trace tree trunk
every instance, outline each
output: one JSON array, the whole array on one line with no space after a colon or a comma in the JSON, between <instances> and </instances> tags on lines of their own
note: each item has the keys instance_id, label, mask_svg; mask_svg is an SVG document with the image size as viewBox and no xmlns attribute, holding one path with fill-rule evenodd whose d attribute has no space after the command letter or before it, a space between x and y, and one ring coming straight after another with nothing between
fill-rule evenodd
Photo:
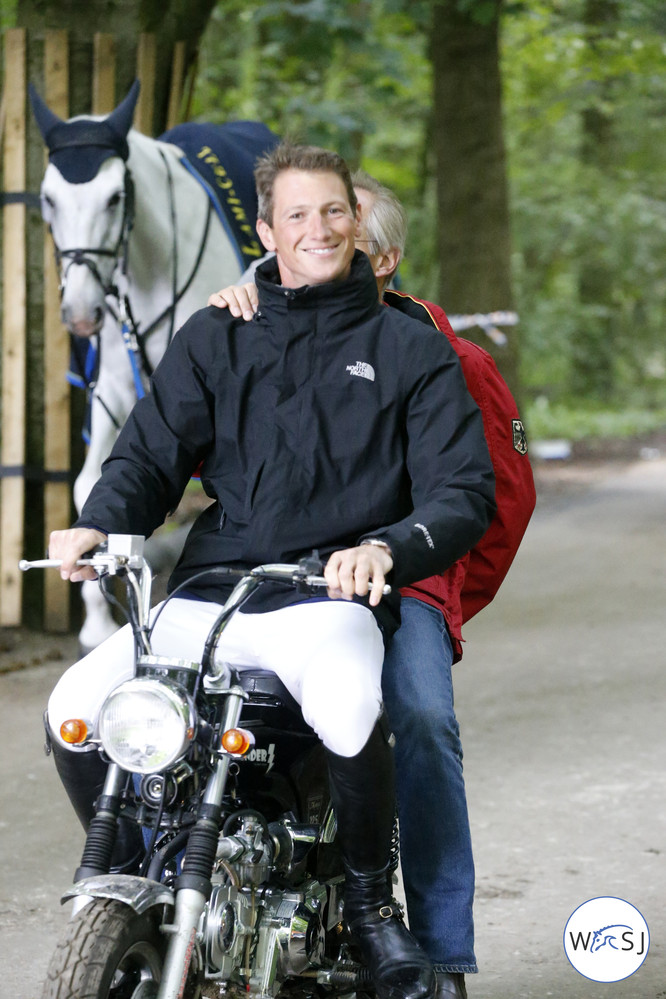
<instances>
[{"instance_id":1,"label":"tree trunk","mask_svg":"<svg viewBox=\"0 0 666 999\"><path fill-rule=\"evenodd\" d=\"M513 309L508 192L503 132L499 51L499 29L502 0L484 0L484 4L460 5L458 0L440 0L433 7L432 43L434 148L436 157L438 208L439 301L451 315ZM508 327L508 346L498 348L479 330L463 333L490 351L515 395L519 395L518 360L518 327Z\"/></svg>"}]
</instances>

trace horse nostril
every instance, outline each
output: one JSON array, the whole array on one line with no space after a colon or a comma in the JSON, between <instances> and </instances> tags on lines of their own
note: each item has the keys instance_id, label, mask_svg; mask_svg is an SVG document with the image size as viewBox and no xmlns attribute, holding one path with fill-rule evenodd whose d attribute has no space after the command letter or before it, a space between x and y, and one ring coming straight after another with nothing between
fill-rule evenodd
<instances>
[{"instance_id":1,"label":"horse nostril","mask_svg":"<svg viewBox=\"0 0 666 999\"><path fill-rule=\"evenodd\" d=\"M94 312L94 320L96 325L101 326L104 318L104 314L105 310L100 306L96 306Z\"/></svg>"}]
</instances>

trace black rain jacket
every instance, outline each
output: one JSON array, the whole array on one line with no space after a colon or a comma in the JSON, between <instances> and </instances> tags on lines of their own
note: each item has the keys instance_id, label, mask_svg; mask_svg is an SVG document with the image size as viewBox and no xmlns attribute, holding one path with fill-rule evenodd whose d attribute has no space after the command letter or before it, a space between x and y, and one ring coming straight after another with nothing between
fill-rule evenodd
<instances>
[{"instance_id":1,"label":"black rain jacket","mask_svg":"<svg viewBox=\"0 0 666 999\"><path fill-rule=\"evenodd\" d=\"M381 602L377 619L390 630L397 624L397 588L445 570L481 538L494 515L494 478L479 410L469 394L455 353L441 333L380 304L369 258L357 251L347 281L293 289L281 287L275 259L256 270L260 306L251 323L232 318L227 310L210 307L194 314L177 334L153 376L151 393L136 404L76 524L97 527L109 533L150 534L177 505L193 472L200 466L201 485L214 501L195 521L169 584L169 590L206 568L222 564L250 567L267 562L292 562L316 548L324 559L335 550L355 546L365 537L382 538L393 552L392 597ZM230 587L211 576L188 586L192 596L223 601ZM305 598L298 593L274 592L245 607L262 611Z\"/></svg>"}]
</instances>

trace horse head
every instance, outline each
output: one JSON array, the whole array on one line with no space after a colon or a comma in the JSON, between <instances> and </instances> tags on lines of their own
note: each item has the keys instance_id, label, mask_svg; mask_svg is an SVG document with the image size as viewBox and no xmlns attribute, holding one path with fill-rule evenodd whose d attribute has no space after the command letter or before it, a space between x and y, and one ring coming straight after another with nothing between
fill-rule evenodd
<instances>
[{"instance_id":1,"label":"horse head","mask_svg":"<svg viewBox=\"0 0 666 999\"><path fill-rule=\"evenodd\" d=\"M126 245L133 218L133 185L127 162L129 155L128 136L139 91L139 82L135 81L127 96L108 116L101 118L85 116L64 121L51 111L31 84L29 91L33 113L49 153L49 161L41 186L41 202L42 214L52 233L60 272L62 321L72 333L85 338L97 333L101 327L106 313L106 296L112 287L114 272L126 253Z\"/></svg>"}]
</instances>

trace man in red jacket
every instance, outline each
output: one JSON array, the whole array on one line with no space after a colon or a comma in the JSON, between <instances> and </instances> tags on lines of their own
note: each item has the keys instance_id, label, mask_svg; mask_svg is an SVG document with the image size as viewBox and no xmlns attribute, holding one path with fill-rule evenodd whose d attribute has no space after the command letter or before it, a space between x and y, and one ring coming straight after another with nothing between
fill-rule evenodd
<instances>
[{"instance_id":1,"label":"man in red jacket","mask_svg":"<svg viewBox=\"0 0 666 999\"><path fill-rule=\"evenodd\" d=\"M402 590L401 625L388 647L382 675L383 697L396 738L395 758L400 826L402 870L410 928L436 968L438 984L437 999L466 999L464 974L476 972L473 919L474 865L462 767L462 748L453 702L452 665L462 657L462 625L493 599L513 560L532 513L536 497L523 426L513 398L490 355L479 346L456 336L442 308L387 288L404 251L407 216L392 192L360 170L352 177L362 216L356 243L370 258L384 303L443 331L458 354L469 391L479 406L496 479L496 515L479 544L440 576L432 577ZM256 306L254 285L246 284L212 295L208 304L229 307L234 315L251 318Z\"/></svg>"}]
</instances>

